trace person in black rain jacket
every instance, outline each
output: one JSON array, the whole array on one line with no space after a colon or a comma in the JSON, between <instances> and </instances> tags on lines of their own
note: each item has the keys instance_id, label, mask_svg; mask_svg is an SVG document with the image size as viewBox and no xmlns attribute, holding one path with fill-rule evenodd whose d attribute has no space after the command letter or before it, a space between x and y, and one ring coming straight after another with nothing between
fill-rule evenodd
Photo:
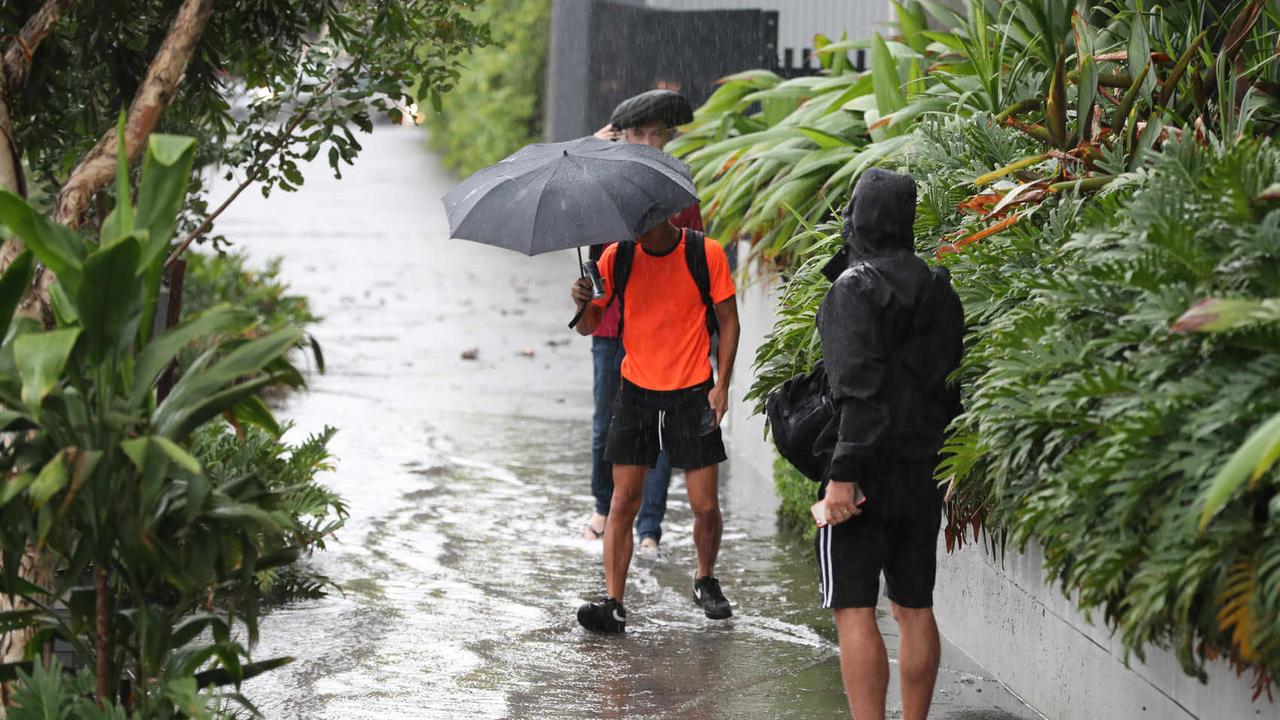
<instances>
[{"instance_id":1,"label":"person in black rain jacket","mask_svg":"<svg viewBox=\"0 0 1280 720\"><path fill-rule=\"evenodd\" d=\"M964 327L963 309L944 268L931 268L912 251L917 186L910 175L873 168L860 177L844 216L844 247L823 271L834 281L819 310L818 324L830 389L838 414L834 452L815 513L820 525L816 545L823 607L833 608L840 641L842 673L852 712L858 720L884 717L889 668L875 616L881 571L885 574L888 597L901 630L899 655L904 719L921 720L927 716L939 662L939 636L931 608L942 494L933 476L946 427L960 411L959 389L946 381L961 362Z\"/></svg>"}]
</instances>

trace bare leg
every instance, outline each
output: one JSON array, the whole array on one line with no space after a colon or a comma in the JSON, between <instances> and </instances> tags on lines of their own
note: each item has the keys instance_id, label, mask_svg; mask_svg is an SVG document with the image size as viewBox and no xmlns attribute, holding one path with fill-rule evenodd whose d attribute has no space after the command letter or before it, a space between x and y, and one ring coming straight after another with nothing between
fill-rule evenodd
<instances>
[{"instance_id":1,"label":"bare leg","mask_svg":"<svg viewBox=\"0 0 1280 720\"><path fill-rule=\"evenodd\" d=\"M686 471L686 484L690 505L694 515L693 535L697 553L697 578L712 575L720 546L723 525L718 498L718 477L717 466L713 465L702 468Z\"/></svg>"},{"instance_id":2,"label":"bare leg","mask_svg":"<svg viewBox=\"0 0 1280 720\"><path fill-rule=\"evenodd\" d=\"M637 465L622 465L614 464L613 469L614 488L604 534L604 563L607 595L621 602L623 598L626 578L633 550L633 539L632 530L635 518L641 505L644 479L647 467Z\"/></svg>"},{"instance_id":3,"label":"bare leg","mask_svg":"<svg viewBox=\"0 0 1280 720\"><path fill-rule=\"evenodd\" d=\"M893 613L899 624L900 630L899 660L903 702L904 720L925 720L928 714L940 661L940 639L932 609L909 609L893 604Z\"/></svg>"},{"instance_id":4,"label":"bare leg","mask_svg":"<svg viewBox=\"0 0 1280 720\"><path fill-rule=\"evenodd\" d=\"M834 615L839 638L841 671L852 715L855 720L884 720L889 673L887 652L876 622L875 608L836 608Z\"/></svg>"}]
</instances>

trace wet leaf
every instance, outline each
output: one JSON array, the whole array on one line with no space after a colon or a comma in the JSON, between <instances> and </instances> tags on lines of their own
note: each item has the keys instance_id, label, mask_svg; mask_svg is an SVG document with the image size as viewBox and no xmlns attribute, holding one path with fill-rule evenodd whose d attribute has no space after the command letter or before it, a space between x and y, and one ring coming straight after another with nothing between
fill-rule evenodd
<instances>
[{"instance_id":1,"label":"wet leaf","mask_svg":"<svg viewBox=\"0 0 1280 720\"><path fill-rule=\"evenodd\" d=\"M21 397L33 419L38 418L40 406L43 400L56 384L80 333L79 327L59 330L23 334L14 343L14 356L22 382Z\"/></svg>"},{"instance_id":2,"label":"wet leaf","mask_svg":"<svg viewBox=\"0 0 1280 720\"><path fill-rule=\"evenodd\" d=\"M1048 131L1050 143L1055 147L1062 149L1070 145L1066 127L1067 114L1066 103L1065 52L1059 51L1058 58L1050 83L1049 96L1046 104L1045 117L1045 124Z\"/></svg>"},{"instance_id":3,"label":"wet leaf","mask_svg":"<svg viewBox=\"0 0 1280 720\"><path fill-rule=\"evenodd\" d=\"M1229 331L1265 322L1273 322L1280 323L1280 299L1266 299L1262 300L1206 298L1189 309L1178 318L1171 327L1171 331L1179 333L1204 332L1209 333Z\"/></svg>"},{"instance_id":4,"label":"wet leaf","mask_svg":"<svg viewBox=\"0 0 1280 720\"><path fill-rule=\"evenodd\" d=\"M940 248L934 253L936 257L951 253L958 253L966 246L1007 230L1018 222L1022 216L1018 215L1013 215L989 227L965 237L955 242Z\"/></svg>"},{"instance_id":5,"label":"wet leaf","mask_svg":"<svg viewBox=\"0 0 1280 720\"><path fill-rule=\"evenodd\" d=\"M1051 158L1050 152L1020 159L992 172L983 175L975 179L973 183L977 188L995 181L1017 171L1032 167Z\"/></svg>"},{"instance_id":6,"label":"wet leaf","mask_svg":"<svg viewBox=\"0 0 1280 720\"><path fill-rule=\"evenodd\" d=\"M1137 77L1113 114L1110 131L1117 136L1122 134L1137 100L1142 91L1143 81L1149 73L1151 66L1146 64L1139 73Z\"/></svg>"},{"instance_id":7,"label":"wet leaf","mask_svg":"<svg viewBox=\"0 0 1280 720\"><path fill-rule=\"evenodd\" d=\"M1213 518L1231 499L1247 480L1257 480L1280 459L1280 414L1277 414L1252 432L1227 461L1212 480L1206 493L1204 507L1200 517L1199 528L1202 533Z\"/></svg>"},{"instance_id":8,"label":"wet leaf","mask_svg":"<svg viewBox=\"0 0 1280 720\"><path fill-rule=\"evenodd\" d=\"M874 93L879 113L882 117L890 114L906 106L906 100L903 94L896 60L891 53L883 37L877 32L873 38L872 53L872 73Z\"/></svg>"},{"instance_id":9,"label":"wet leaf","mask_svg":"<svg viewBox=\"0 0 1280 720\"><path fill-rule=\"evenodd\" d=\"M1174 68L1164 82L1157 100L1157 105L1162 108L1167 107L1175 89L1185 73L1191 61L1195 56L1200 46L1207 35L1207 31L1198 34L1180 58Z\"/></svg>"}]
</instances>

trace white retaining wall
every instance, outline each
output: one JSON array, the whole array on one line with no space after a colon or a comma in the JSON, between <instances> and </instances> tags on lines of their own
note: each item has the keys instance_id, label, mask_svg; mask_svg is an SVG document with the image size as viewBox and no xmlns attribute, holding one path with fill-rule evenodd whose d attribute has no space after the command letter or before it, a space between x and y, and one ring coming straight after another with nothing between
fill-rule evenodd
<instances>
[{"instance_id":1,"label":"white retaining wall","mask_svg":"<svg viewBox=\"0 0 1280 720\"><path fill-rule=\"evenodd\" d=\"M1119 643L1108 631L1086 620L1058 588L1045 585L1040 548L1031 546L1025 554L1008 550L1000 561L975 544L948 555L940 539L935 609L942 632L976 662L1051 720L1199 719L1204 720L1280 719L1280 704L1251 701L1252 691L1248 676L1238 677L1223 664L1212 666L1208 685L1184 674L1172 653L1149 649L1145 663L1134 657L1127 667ZM735 458L755 470L748 474L735 467L733 475L760 484L759 493L772 492L773 447L763 440L764 418L753 415L743 396L750 385L755 351L773 326L778 288L756 281L739 286L738 303L743 331L730 401L728 436ZM739 257L748 257L746 244L740 246Z\"/></svg>"}]
</instances>

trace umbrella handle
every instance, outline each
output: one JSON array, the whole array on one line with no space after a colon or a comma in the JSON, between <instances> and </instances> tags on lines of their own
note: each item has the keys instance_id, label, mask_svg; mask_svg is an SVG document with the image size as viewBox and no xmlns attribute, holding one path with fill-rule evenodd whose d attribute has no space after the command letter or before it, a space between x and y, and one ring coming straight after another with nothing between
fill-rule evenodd
<instances>
[{"instance_id":1,"label":"umbrella handle","mask_svg":"<svg viewBox=\"0 0 1280 720\"><path fill-rule=\"evenodd\" d=\"M579 307L577 312L569 323L568 326L569 329L574 329L585 312L588 304L584 304ZM582 257L581 245L576 248L578 256L580 272L580 277L585 277L586 275Z\"/></svg>"}]
</instances>

